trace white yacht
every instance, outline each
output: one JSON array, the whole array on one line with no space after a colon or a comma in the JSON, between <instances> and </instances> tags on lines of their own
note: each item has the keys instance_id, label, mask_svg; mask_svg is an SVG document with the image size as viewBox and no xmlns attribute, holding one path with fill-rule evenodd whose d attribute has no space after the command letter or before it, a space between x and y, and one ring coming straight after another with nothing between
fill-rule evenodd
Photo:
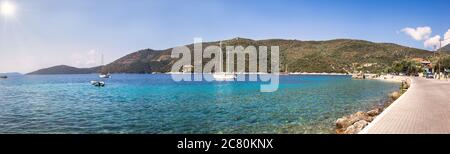
<instances>
[{"instance_id":1,"label":"white yacht","mask_svg":"<svg viewBox=\"0 0 450 154\"><path fill-rule=\"evenodd\" d=\"M111 78L111 76L108 72L108 74L100 74L99 77L102 78Z\"/></svg>"},{"instance_id":2,"label":"white yacht","mask_svg":"<svg viewBox=\"0 0 450 154\"><path fill-rule=\"evenodd\" d=\"M231 73L227 73L224 72L220 73L213 73L213 76L216 81L233 81L237 78L236 75L237 74Z\"/></svg>"},{"instance_id":3,"label":"white yacht","mask_svg":"<svg viewBox=\"0 0 450 154\"><path fill-rule=\"evenodd\" d=\"M216 72L212 74L215 80L218 81L234 81L237 77L235 73L227 72ZM220 41L220 48L222 51L222 41Z\"/></svg>"}]
</instances>

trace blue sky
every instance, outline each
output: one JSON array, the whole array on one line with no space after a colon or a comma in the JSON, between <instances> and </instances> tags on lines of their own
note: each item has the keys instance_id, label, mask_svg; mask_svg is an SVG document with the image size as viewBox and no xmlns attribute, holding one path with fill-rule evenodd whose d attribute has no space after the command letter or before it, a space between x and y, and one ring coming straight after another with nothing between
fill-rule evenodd
<instances>
[{"instance_id":1,"label":"blue sky","mask_svg":"<svg viewBox=\"0 0 450 154\"><path fill-rule=\"evenodd\" d=\"M16 6L16 13L10 17L0 16L0 72L18 71L24 73L44 67L63 64L81 67L88 67L100 64L100 53L105 53L105 62L110 62L127 54L145 48L162 49L192 43L194 37L201 37L206 41L243 37L254 39L263 39L276 38L306 40L326 40L340 38L362 39L377 42L389 42L419 48L424 48L424 40L414 40L401 30L407 27L413 28L427 26L432 30L430 37L437 35L443 36L450 28L450 1L446 0L271 0L7 0Z\"/></svg>"}]
</instances>

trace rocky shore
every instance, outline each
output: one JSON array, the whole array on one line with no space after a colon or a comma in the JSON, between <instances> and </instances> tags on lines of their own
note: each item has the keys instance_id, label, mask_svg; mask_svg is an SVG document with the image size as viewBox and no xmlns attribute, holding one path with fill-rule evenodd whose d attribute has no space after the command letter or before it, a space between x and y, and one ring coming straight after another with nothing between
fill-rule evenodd
<instances>
[{"instance_id":1,"label":"rocky shore","mask_svg":"<svg viewBox=\"0 0 450 154\"><path fill-rule=\"evenodd\" d=\"M396 100L409 88L411 84L411 80L407 78L402 79L404 80L401 80L402 84L399 90L390 94L389 93L389 98L387 102L386 101L382 107L377 107L373 109L366 112L360 111L357 112L353 114L337 119L335 123L336 131L337 134L356 134L363 130L363 129L379 115ZM395 79L399 79L401 78L397 78Z\"/></svg>"}]
</instances>

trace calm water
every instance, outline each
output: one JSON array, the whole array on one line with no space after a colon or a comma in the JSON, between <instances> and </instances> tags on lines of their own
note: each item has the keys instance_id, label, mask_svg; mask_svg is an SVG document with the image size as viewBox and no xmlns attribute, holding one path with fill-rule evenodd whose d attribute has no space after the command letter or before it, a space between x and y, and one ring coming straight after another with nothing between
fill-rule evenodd
<instances>
[{"instance_id":1,"label":"calm water","mask_svg":"<svg viewBox=\"0 0 450 154\"><path fill-rule=\"evenodd\" d=\"M337 118L359 110L365 110L378 104L384 100L388 93L398 89L398 84L379 81L361 80L353 80L347 76L281 76L281 83L280 88L277 92L269 93L259 93L259 83L249 82L190 82L176 83L172 81L170 75L123 75L115 74L112 78L107 80L107 86L103 88L92 87L88 82L92 80L98 80L97 75L55 75L12 77L5 80L0 80L0 133L333 133L333 123Z\"/></svg>"}]
</instances>

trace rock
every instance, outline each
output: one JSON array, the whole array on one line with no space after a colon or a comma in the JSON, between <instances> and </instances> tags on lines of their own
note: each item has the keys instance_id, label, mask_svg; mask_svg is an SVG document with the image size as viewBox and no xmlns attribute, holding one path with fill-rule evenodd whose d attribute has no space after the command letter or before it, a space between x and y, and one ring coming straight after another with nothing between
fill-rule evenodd
<instances>
[{"instance_id":1,"label":"rock","mask_svg":"<svg viewBox=\"0 0 450 154\"><path fill-rule=\"evenodd\" d=\"M360 121L361 120L367 121L371 121L374 119L366 113L361 111L359 111L354 114L340 118L337 120L336 121L336 128L339 129L344 129L352 125L356 122Z\"/></svg>"},{"instance_id":2,"label":"rock","mask_svg":"<svg viewBox=\"0 0 450 154\"><path fill-rule=\"evenodd\" d=\"M367 121L361 120L352 125L355 126L357 128L361 128L362 131L362 127L363 128L369 124Z\"/></svg>"},{"instance_id":3,"label":"rock","mask_svg":"<svg viewBox=\"0 0 450 154\"><path fill-rule=\"evenodd\" d=\"M348 117L345 117L337 119L336 124L336 128L339 129L346 128L350 126L351 125L353 124L349 121Z\"/></svg>"},{"instance_id":4,"label":"rock","mask_svg":"<svg viewBox=\"0 0 450 154\"><path fill-rule=\"evenodd\" d=\"M408 89L411 85L412 80L410 79L406 79L406 84L408 87Z\"/></svg>"},{"instance_id":5,"label":"rock","mask_svg":"<svg viewBox=\"0 0 450 154\"><path fill-rule=\"evenodd\" d=\"M368 115L372 117L379 115L381 111L381 109L377 108L378 109L374 109L367 112L367 116Z\"/></svg>"},{"instance_id":6,"label":"rock","mask_svg":"<svg viewBox=\"0 0 450 154\"><path fill-rule=\"evenodd\" d=\"M353 74L352 77L354 79L365 79L366 78L364 74L365 73L359 72L361 73Z\"/></svg>"},{"instance_id":7,"label":"rock","mask_svg":"<svg viewBox=\"0 0 450 154\"><path fill-rule=\"evenodd\" d=\"M359 111L358 112L350 116L350 121L352 124L356 122L362 120L366 120L366 122L369 118L369 117L365 112Z\"/></svg>"},{"instance_id":8,"label":"rock","mask_svg":"<svg viewBox=\"0 0 450 154\"><path fill-rule=\"evenodd\" d=\"M398 92L394 92L390 94L389 96L392 100L396 100L402 95Z\"/></svg>"},{"instance_id":9,"label":"rock","mask_svg":"<svg viewBox=\"0 0 450 154\"><path fill-rule=\"evenodd\" d=\"M354 127L353 125L349 127L340 134L357 134L355 132L357 131L355 125Z\"/></svg>"},{"instance_id":10,"label":"rock","mask_svg":"<svg viewBox=\"0 0 450 154\"><path fill-rule=\"evenodd\" d=\"M369 124L368 122L364 120L361 120L355 123L351 126L347 128L344 132L344 134L356 134L360 132L365 127Z\"/></svg>"},{"instance_id":11,"label":"rock","mask_svg":"<svg viewBox=\"0 0 450 154\"><path fill-rule=\"evenodd\" d=\"M371 117L370 117L365 121L369 122L372 122L375 118L375 116Z\"/></svg>"},{"instance_id":12,"label":"rock","mask_svg":"<svg viewBox=\"0 0 450 154\"><path fill-rule=\"evenodd\" d=\"M402 89L408 89L409 87L409 85L408 80L404 80L403 82L402 80Z\"/></svg>"}]
</instances>

